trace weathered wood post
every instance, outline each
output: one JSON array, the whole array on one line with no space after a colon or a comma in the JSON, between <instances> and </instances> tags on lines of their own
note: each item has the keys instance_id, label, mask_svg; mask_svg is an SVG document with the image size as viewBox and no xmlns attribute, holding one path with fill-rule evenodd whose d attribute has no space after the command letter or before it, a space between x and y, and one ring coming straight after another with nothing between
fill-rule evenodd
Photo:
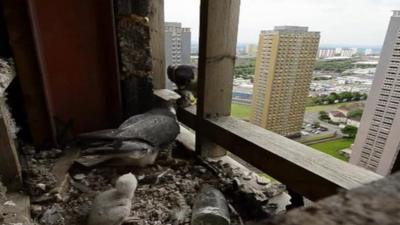
<instances>
[{"instance_id":1,"label":"weathered wood post","mask_svg":"<svg viewBox=\"0 0 400 225\"><path fill-rule=\"evenodd\" d=\"M207 131L203 129L201 123L204 118L210 118L230 115L234 67L235 62L239 15L240 5L240 0L220 0L216 1L206 0L201 0L200 25L199 57L198 78L198 104L197 108L198 124L196 143L196 150L201 151L203 156L216 157L226 154L226 151L220 147L204 139L202 134Z\"/></svg>"},{"instance_id":2,"label":"weathered wood post","mask_svg":"<svg viewBox=\"0 0 400 225\"><path fill-rule=\"evenodd\" d=\"M149 5L150 11L149 9L150 41L151 52L153 67L152 73L153 75L153 85L155 89L165 89L165 83L165 51L164 16L164 0L150 0Z\"/></svg>"}]
</instances>

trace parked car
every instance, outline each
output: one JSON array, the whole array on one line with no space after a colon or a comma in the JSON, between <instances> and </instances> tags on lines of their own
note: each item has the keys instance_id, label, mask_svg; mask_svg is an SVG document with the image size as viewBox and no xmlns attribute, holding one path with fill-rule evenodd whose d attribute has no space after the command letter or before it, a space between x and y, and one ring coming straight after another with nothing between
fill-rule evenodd
<instances>
[{"instance_id":1,"label":"parked car","mask_svg":"<svg viewBox=\"0 0 400 225\"><path fill-rule=\"evenodd\" d=\"M328 128L321 126L319 128L320 131L328 131Z\"/></svg>"}]
</instances>

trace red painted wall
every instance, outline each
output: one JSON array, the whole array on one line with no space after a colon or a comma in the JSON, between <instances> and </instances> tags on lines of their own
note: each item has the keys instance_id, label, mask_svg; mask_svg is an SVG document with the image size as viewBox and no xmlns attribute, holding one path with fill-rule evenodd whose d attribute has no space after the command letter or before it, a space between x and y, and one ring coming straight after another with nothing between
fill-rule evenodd
<instances>
[{"instance_id":1,"label":"red painted wall","mask_svg":"<svg viewBox=\"0 0 400 225\"><path fill-rule=\"evenodd\" d=\"M30 13L40 65L44 83L46 96L50 114L53 119L53 130L55 125L54 118L64 122L72 121L75 133L107 128L116 126L121 117L121 104L119 86L118 68L112 0L29 0Z\"/></svg>"}]
</instances>

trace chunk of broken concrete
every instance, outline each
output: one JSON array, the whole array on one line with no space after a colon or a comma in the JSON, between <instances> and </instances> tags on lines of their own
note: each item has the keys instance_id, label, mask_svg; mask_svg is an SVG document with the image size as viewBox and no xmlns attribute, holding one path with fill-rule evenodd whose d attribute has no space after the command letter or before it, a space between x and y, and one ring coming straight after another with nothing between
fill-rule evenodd
<instances>
[{"instance_id":1,"label":"chunk of broken concrete","mask_svg":"<svg viewBox=\"0 0 400 225\"><path fill-rule=\"evenodd\" d=\"M40 220L40 223L46 225L60 225L64 224L65 220L62 214L63 209L58 205L55 205L50 208L46 210Z\"/></svg>"},{"instance_id":2,"label":"chunk of broken concrete","mask_svg":"<svg viewBox=\"0 0 400 225\"><path fill-rule=\"evenodd\" d=\"M72 177L76 180L82 180L87 176L84 174L80 173L75 175Z\"/></svg>"},{"instance_id":3,"label":"chunk of broken concrete","mask_svg":"<svg viewBox=\"0 0 400 225\"><path fill-rule=\"evenodd\" d=\"M88 225L121 225L126 219L129 215L131 210L132 199L135 191L137 187L137 182L136 178L133 174L129 173L118 178L116 182L115 188L108 190L97 195L93 203L92 208L89 215L88 221Z\"/></svg>"},{"instance_id":4,"label":"chunk of broken concrete","mask_svg":"<svg viewBox=\"0 0 400 225\"><path fill-rule=\"evenodd\" d=\"M199 194L198 194L194 203L192 214L192 220L191 225L230 225L230 219L228 207L227 202L223 194L217 189L208 185L202 186L202 188Z\"/></svg>"}]
</instances>

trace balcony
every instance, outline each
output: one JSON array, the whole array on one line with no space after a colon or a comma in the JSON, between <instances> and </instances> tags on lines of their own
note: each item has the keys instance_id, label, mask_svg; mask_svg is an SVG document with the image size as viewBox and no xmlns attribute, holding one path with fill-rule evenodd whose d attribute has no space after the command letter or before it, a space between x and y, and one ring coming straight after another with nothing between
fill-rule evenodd
<instances>
[{"instance_id":1,"label":"balcony","mask_svg":"<svg viewBox=\"0 0 400 225\"><path fill-rule=\"evenodd\" d=\"M271 219L264 224L320 224L328 221L333 224L342 224L351 220L364 221L356 224L371 224L384 217L385 221L398 221L398 203L400 196L398 192L400 175L383 179L371 171L340 161L289 139L246 122L230 117L231 96L240 0L223 0L217 1L201 0L199 73L198 86L198 103L196 107L181 108L177 109L177 115L182 126L190 128L193 132L183 128L177 142L185 148L194 158L207 165L220 162L224 165L233 165L240 170L250 173L249 169L239 164L230 154L234 154L247 164L269 175L287 187L294 207L302 207L297 201L304 197L316 203L306 208L300 208ZM56 4L49 2L31 1L29 19L34 25L35 36L28 32L21 37L32 37L41 59L39 61L34 54L27 54L27 46L15 44L13 47L20 50L21 55L16 55L16 64L21 74L21 82L26 85L23 91L28 91L33 100L41 99L39 92L46 97L34 107L28 105L26 113L36 118L30 120L35 140L40 140L39 136L57 138L56 126L59 121L52 117L38 119L32 115L41 109L39 105L49 110L51 115L62 115L62 119L69 118L74 112L79 120L74 122L85 125L76 134L88 128L93 130L98 126L109 127L116 124L124 110L118 96L122 95L126 97L141 88L141 78L129 84L126 77L120 81L117 72L126 73L127 68L118 68L119 64L129 61L116 48L117 43L113 34L118 31L111 22L115 19L111 13L112 5L91 1L81 13L86 18L106 25L109 36L100 38L94 49L90 46L83 52L100 60L89 65L82 66L79 62L87 60L79 54L81 49L74 47L73 52L79 60L70 59L79 65L75 69L81 72L76 77L73 69L68 71L75 76L67 77L68 73L59 74L58 66L61 61L53 61L52 53L58 57L64 54L52 52L54 45L44 39L58 37L41 25L51 25L56 30L57 20L49 20L41 10L53 9L68 16L74 15L74 8L79 7L80 1L59 1L65 6L61 12ZM163 1L151 1L152 12L156 12L150 16L150 31L153 62L153 85L158 89L165 88L165 63L162 45L163 17ZM7 126L2 118L0 121L1 171L11 179L20 177L20 164L17 159L18 152L13 146ZM60 80L65 82L68 77L72 91L77 86L84 84L93 90L81 93L71 101L69 95L77 96L70 90L56 90ZM80 23L74 23L81 39L90 42L98 30L85 30ZM44 87L33 85L28 78L26 71L35 72L46 80ZM140 197L145 198L155 193L161 196L165 193L150 186L140 186ZM76 47L75 35L67 36L73 40L65 39L59 35L62 45ZM177 173L183 177L188 174L186 181L194 178L187 167L178 167ZM94 71L104 75L101 80L97 75L87 81L79 79ZM7 5L17 12L21 12L14 2L10 0ZM87 115L85 110L74 109L87 109L87 103L97 109ZM21 59L31 59L34 63L21 67ZM98 16L93 18L85 14L87 10L94 10ZM10 27L19 34L23 28L15 25ZM100 123L93 122L98 115L103 116ZM140 100L147 102L154 96L148 96ZM155 168L161 175L165 167ZM140 207L151 205L151 201L144 202ZM112 108L104 102L115 102ZM44 110L39 115L49 115L48 111ZM67 101L55 101L67 96ZM109 185L110 182L98 182L102 185ZM61 128L67 129L69 124L65 123ZM88 24L89 29L98 23ZM49 129L39 129L47 124ZM228 173L230 179L234 178L234 174ZM118 78L118 83L113 79L114 75ZM66 55L59 58L65 61ZM61 75L56 79L53 74ZM95 107L104 103L104 107ZM46 136L45 131L52 133ZM126 87L137 88L127 90ZM108 18L105 24L103 18ZM94 89L97 94L92 95ZM36 70L31 69L33 64ZM48 73L51 68L53 73ZM64 168L62 163L59 168Z\"/></svg>"}]
</instances>

